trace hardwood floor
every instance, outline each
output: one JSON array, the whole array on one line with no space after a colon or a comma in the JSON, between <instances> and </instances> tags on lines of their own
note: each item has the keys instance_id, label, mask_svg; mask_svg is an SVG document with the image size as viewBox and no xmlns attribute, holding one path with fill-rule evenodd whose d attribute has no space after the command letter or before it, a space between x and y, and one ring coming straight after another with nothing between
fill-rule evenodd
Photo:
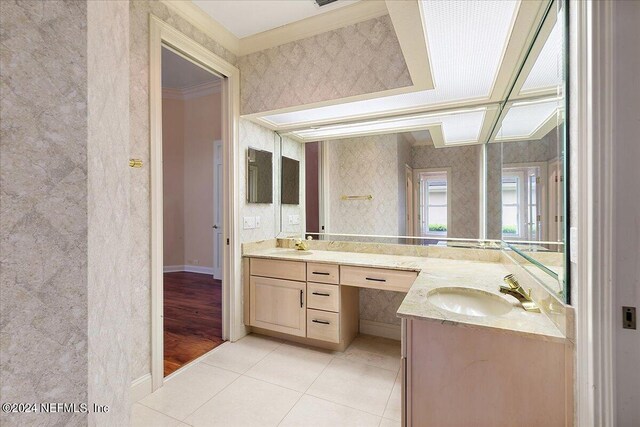
<instances>
[{"instance_id":1,"label":"hardwood floor","mask_svg":"<svg viewBox=\"0 0 640 427\"><path fill-rule=\"evenodd\" d=\"M164 273L164 376L168 375L187 363L204 354L222 343L222 298L221 281L213 279L211 275L184 272Z\"/></svg>"}]
</instances>

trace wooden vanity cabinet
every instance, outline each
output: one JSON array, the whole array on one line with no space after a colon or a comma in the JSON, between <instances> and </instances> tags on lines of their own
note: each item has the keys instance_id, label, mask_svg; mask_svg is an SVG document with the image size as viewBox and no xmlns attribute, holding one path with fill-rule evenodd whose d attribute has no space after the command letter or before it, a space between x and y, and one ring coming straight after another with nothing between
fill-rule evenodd
<instances>
[{"instance_id":1,"label":"wooden vanity cabinet","mask_svg":"<svg viewBox=\"0 0 640 427\"><path fill-rule=\"evenodd\" d=\"M250 325L297 336L306 336L306 283L302 282L256 276L251 275L250 280Z\"/></svg>"},{"instance_id":2,"label":"wooden vanity cabinet","mask_svg":"<svg viewBox=\"0 0 640 427\"><path fill-rule=\"evenodd\" d=\"M245 323L261 333L339 351L344 350L356 336L359 328L359 305L357 288L339 285L339 265L282 260L254 258L246 258L244 266L244 303Z\"/></svg>"}]
</instances>

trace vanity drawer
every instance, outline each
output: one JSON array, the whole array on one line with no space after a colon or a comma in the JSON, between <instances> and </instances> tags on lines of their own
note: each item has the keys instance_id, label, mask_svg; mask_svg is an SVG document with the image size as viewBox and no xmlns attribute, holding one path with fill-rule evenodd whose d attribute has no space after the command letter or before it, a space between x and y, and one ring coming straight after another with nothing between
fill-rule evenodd
<instances>
[{"instance_id":1,"label":"vanity drawer","mask_svg":"<svg viewBox=\"0 0 640 427\"><path fill-rule=\"evenodd\" d=\"M297 281L306 281L306 264L303 262L290 261L284 260L278 260L255 258L250 258L250 275L255 276L278 278Z\"/></svg>"},{"instance_id":2,"label":"vanity drawer","mask_svg":"<svg viewBox=\"0 0 640 427\"><path fill-rule=\"evenodd\" d=\"M369 288L407 292L417 277L418 272L398 270L348 266L340 266L340 283L344 285Z\"/></svg>"},{"instance_id":3,"label":"vanity drawer","mask_svg":"<svg viewBox=\"0 0 640 427\"><path fill-rule=\"evenodd\" d=\"M307 309L307 338L309 338L336 343L340 343L340 330L339 326L340 318L338 313Z\"/></svg>"},{"instance_id":4,"label":"vanity drawer","mask_svg":"<svg viewBox=\"0 0 640 427\"><path fill-rule=\"evenodd\" d=\"M340 289L338 285L323 284L308 282L307 285L307 308L337 312L339 311L340 303Z\"/></svg>"},{"instance_id":5,"label":"vanity drawer","mask_svg":"<svg viewBox=\"0 0 640 427\"><path fill-rule=\"evenodd\" d=\"M311 263L307 263L307 281L310 281L323 283L338 284L339 282L339 266L334 264Z\"/></svg>"}]
</instances>

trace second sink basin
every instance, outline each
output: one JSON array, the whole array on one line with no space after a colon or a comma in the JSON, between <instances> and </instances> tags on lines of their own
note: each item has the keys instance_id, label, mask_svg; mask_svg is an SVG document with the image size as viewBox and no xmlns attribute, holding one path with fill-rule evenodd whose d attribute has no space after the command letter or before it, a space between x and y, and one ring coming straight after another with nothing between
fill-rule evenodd
<instances>
[{"instance_id":1,"label":"second sink basin","mask_svg":"<svg viewBox=\"0 0 640 427\"><path fill-rule=\"evenodd\" d=\"M499 316L508 313L512 308L511 304L500 297L485 291L470 288L456 287L446 287L433 290L427 295L427 299L436 306L451 312L472 316Z\"/></svg>"}]
</instances>

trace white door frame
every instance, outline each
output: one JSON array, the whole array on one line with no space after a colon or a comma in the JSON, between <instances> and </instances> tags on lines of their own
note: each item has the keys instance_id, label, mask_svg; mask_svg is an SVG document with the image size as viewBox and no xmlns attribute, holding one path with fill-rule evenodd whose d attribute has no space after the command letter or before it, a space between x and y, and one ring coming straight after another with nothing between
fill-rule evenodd
<instances>
[{"instance_id":1,"label":"white door frame","mask_svg":"<svg viewBox=\"0 0 640 427\"><path fill-rule=\"evenodd\" d=\"M576 122L570 122L571 146L575 153L573 165L577 163L577 173L571 174L577 181L572 191L577 191L577 212L573 215L579 234L569 240L571 246L577 243L576 264L572 264L572 303L576 308L576 417L575 426L615 426L614 337L617 314L614 310L613 263L613 211L613 117L613 71L614 61L613 42L615 30L613 16L614 1L573 1L569 3L571 17L571 79L571 116Z\"/></svg>"},{"instance_id":2,"label":"white door frame","mask_svg":"<svg viewBox=\"0 0 640 427\"><path fill-rule=\"evenodd\" d=\"M222 136L224 151L224 228L229 244L225 244L222 293L223 302L222 328L223 338L233 341L245 334L242 319L241 259L237 218L239 210L238 200L235 196L238 186L238 174L237 159L240 85L238 69L223 59L153 15L150 15L150 158L151 180L151 288L152 310L151 329L152 352L151 369L153 390L160 388L164 382L163 361L163 224L162 115L161 52L163 45L171 47L173 50L223 76L222 87Z\"/></svg>"}]
</instances>

